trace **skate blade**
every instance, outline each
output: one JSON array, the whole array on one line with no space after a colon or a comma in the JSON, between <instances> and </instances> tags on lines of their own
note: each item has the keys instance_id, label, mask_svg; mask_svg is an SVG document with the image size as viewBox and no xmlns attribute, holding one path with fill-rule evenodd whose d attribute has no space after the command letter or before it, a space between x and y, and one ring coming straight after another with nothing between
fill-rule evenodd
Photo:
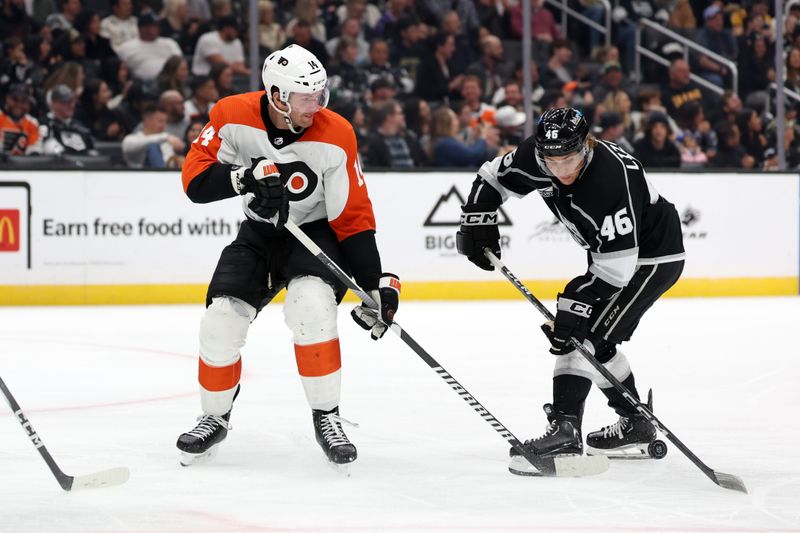
<instances>
[{"instance_id":1,"label":"skate blade","mask_svg":"<svg viewBox=\"0 0 800 533\"><path fill-rule=\"evenodd\" d=\"M346 463L342 464L331 462L333 461L326 460L326 462L330 468L336 472L341 476L345 478L351 477L351 470L350 468L352 463Z\"/></svg>"},{"instance_id":2,"label":"skate blade","mask_svg":"<svg viewBox=\"0 0 800 533\"><path fill-rule=\"evenodd\" d=\"M591 456L604 456L616 460L636 460L653 459L648 452L648 444L644 444L638 443L611 449L602 449L594 448L590 446L586 445L586 453Z\"/></svg>"},{"instance_id":3,"label":"skate blade","mask_svg":"<svg viewBox=\"0 0 800 533\"><path fill-rule=\"evenodd\" d=\"M609 462L607 457L603 456L593 456L570 454L553 457L553 461L555 466L555 474L544 473L536 468L522 456L516 456L511 459L508 469L510 473L521 476L548 477L578 477L601 474L609 469Z\"/></svg>"},{"instance_id":4,"label":"skate blade","mask_svg":"<svg viewBox=\"0 0 800 533\"><path fill-rule=\"evenodd\" d=\"M211 461L218 454L218 443L205 452L198 454L194 454L182 451L180 453L180 459L179 461L181 466L186 467Z\"/></svg>"}]
</instances>

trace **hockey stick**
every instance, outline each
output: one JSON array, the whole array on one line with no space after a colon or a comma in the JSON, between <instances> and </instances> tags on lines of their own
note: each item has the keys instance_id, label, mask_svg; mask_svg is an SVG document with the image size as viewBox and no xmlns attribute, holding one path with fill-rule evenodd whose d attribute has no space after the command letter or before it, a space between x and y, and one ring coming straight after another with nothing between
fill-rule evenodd
<instances>
[{"instance_id":1,"label":"hockey stick","mask_svg":"<svg viewBox=\"0 0 800 533\"><path fill-rule=\"evenodd\" d=\"M584 345L575 338L571 338L570 343L605 379L611 383L640 414L646 418L660 431L707 476L715 483L723 488L747 493L747 490L743 482L739 477L734 475L715 471L706 465L665 426L660 421L647 406L633 396L631 392L602 364L595 357ZM554 320L554 316L500 260L486 247L483 253L497 269L549 320Z\"/></svg>"},{"instance_id":2,"label":"hockey stick","mask_svg":"<svg viewBox=\"0 0 800 533\"><path fill-rule=\"evenodd\" d=\"M14 414L41 455L63 490L68 491L89 488L107 487L124 483L129 479L129 470L124 467L119 467L81 476L68 476L59 467L36 432L2 379L0 377L0 389Z\"/></svg>"},{"instance_id":3,"label":"hockey stick","mask_svg":"<svg viewBox=\"0 0 800 533\"><path fill-rule=\"evenodd\" d=\"M581 476L599 474L608 469L608 462L587 457L563 457L551 458L537 456L527 451L520 441L479 402L446 370L407 333L397 322L393 321L389 328L397 335L455 391L496 431L544 476ZM377 305L371 296L362 289L312 240L293 221L289 220L284 225L298 240L305 247L369 307L377 310Z\"/></svg>"}]
</instances>

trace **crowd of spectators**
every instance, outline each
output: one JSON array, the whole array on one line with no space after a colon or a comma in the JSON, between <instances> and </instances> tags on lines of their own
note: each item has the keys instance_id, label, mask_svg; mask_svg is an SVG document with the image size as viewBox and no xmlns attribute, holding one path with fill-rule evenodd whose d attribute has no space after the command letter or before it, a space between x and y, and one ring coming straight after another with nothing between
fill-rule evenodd
<instances>
[{"instance_id":1,"label":"crowd of spectators","mask_svg":"<svg viewBox=\"0 0 800 533\"><path fill-rule=\"evenodd\" d=\"M617 143L651 168L712 168L775 169L777 143L783 141L789 169L800 166L798 101L787 98L785 138L777 140L774 105L775 47L785 50L783 65L787 88L800 93L800 2L788 2L785 13L775 16L766 0L742 0L738 3L703 0L613 0L611 44L605 46L602 33L572 21L564 32L545 0L258 0L259 57L295 42L307 48L322 61L328 72L332 107L354 125L364 166L373 168L470 167L514 149L521 142L526 121L523 91L525 68L532 78L532 121L548 108L570 105L582 109L598 138ZM0 0L0 131L3 159L16 160L32 155L64 157L119 153L117 164L135 168L179 168L192 141L197 138L215 101L249 87L250 66L246 60L247 2L225 0ZM731 91L733 75L728 66L700 53L685 54L683 46L655 32L643 32L643 45L669 60L668 68L643 58L642 77L634 75L637 20L647 18L733 61L739 68L738 92ZM521 1L532 2L533 62L523 65L520 39L523 29ZM598 23L605 20L605 7L597 0L570 0L570 5ZM775 43L776 24L784 24L784 42ZM720 90L716 92L690 78L693 73Z\"/></svg>"}]
</instances>

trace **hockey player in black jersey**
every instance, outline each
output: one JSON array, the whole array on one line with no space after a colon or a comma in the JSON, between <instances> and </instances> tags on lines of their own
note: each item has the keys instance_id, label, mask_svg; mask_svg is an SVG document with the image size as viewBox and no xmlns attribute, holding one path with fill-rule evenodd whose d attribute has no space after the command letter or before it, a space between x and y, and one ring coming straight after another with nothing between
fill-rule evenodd
<instances>
[{"instance_id":1,"label":"hockey player in black jersey","mask_svg":"<svg viewBox=\"0 0 800 533\"><path fill-rule=\"evenodd\" d=\"M541 326L556 357L553 381L553 402L544 406L549 424L544 436L524 442L536 454L583 454L582 412L593 381L598 385L619 417L616 423L587 435L587 453L641 456L655 437L655 428L568 343L573 336L583 343L603 365L638 397L634 377L626 358L616 345L630 339L642 316L659 297L677 281L685 265L680 218L674 206L661 196L648 180L640 162L613 143L594 139L582 112L568 107L546 111L537 125L534 135L523 141L515 151L482 165L463 210L457 241L458 251L485 271L495 269L482 252L487 247L500 257L499 233L494 212L510 197L521 198L536 190L556 217L563 223L575 241L587 251L588 264L586 272L570 281L558 296L556 319ZM525 475L531 466L512 452L511 472Z\"/></svg>"}]
</instances>

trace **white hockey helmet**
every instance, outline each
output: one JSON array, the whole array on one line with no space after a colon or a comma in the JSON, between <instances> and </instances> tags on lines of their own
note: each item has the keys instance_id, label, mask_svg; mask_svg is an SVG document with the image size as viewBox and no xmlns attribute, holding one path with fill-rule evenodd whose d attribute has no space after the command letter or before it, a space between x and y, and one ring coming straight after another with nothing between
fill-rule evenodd
<instances>
[{"instance_id":1,"label":"white hockey helmet","mask_svg":"<svg viewBox=\"0 0 800 533\"><path fill-rule=\"evenodd\" d=\"M322 64L316 56L304 48L296 44L292 44L285 48L274 52L265 59L262 70L262 79L271 104L273 87L277 87L281 101L288 103L290 95L294 93L309 94L320 93L319 105L324 108L328 102L327 74Z\"/></svg>"}]
</instances>

